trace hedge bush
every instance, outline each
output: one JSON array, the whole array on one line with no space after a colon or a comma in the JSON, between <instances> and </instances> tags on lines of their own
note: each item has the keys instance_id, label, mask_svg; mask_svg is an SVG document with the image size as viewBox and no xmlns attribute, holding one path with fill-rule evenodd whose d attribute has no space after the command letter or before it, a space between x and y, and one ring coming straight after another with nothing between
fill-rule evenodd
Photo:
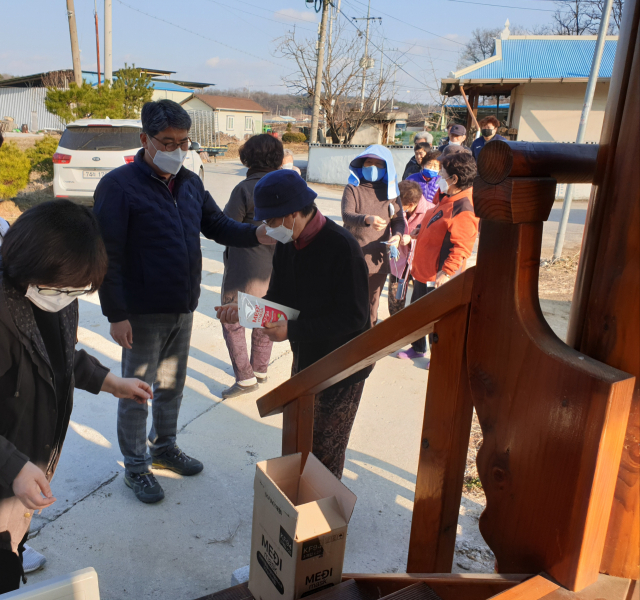
<instances>
[{"instance_id":1,"label":"hedge bush","mask_svg":"<svg viewBox=\"0 0 640 600\"><path fill-rule=\"evenodd\" d=\"M34 147L26 151L26 155L30 161L31 169L36 172L41 173L49 180L53 180L53 165L52 158L58 146L58 139L52 136L48 135L42 139L37 141Z\"/></svg>"},{"instance_id":2,"label":"hedge bush","mask_svg":"<svg viewBox=\"0 0 640 600\"><path fill-rule=\"evenodd\" d=\"M24 152L19 149L15 143L9 142L5 142L0 149L0 199L6 199L14 197L21 190L28 185L31 168L31 162Z\"/></svg>"},{"instance_id":3,"label":"hedge bush","mask_svg":"<svg viewBox=\"0 0 640 600\"><path fill-rule=\"evenodd\" d=\"M300 132L285 132L282 137L282 143L302 143L307 141L307 138L305 134Z\"/></svg>"}]
</instances>

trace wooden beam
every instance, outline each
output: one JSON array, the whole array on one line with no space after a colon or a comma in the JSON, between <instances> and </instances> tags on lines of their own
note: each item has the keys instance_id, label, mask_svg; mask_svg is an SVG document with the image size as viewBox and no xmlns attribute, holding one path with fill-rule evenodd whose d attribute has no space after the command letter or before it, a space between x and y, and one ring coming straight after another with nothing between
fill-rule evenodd
<instances>
[{"instance_id":1,"label":"wooden beam","mask_svg":"<svg viewBox=\"0 0 640 600\"><path fill-rule=\"evenodd\" d=\"M469 305L460 307L439 321L435 326L434 333L437 337L432 346L431 361L422 432L407 567L408 573L443 573L452 571L457 525L473 410L473 406L469 387L466 360L466 337L468 325Z\"/></svg>"},{"instance_id":2,"label":"wooden beam","mask_svg":"<svg viewBox=\"0 0 640 600\"><path fill-rule=\"evenodd\" d=\"M312 451L313 441L314 403L315 399L315 395L308 395L299 398L284 407L283 416L282 453L283 456L300 452L302 453L302 467L304 466L308 453Z\"/></svg>"},{"instance_id":3,"label":"wooden beam","mask_svg":"<svg viewBox=\"0 0 640 600\"><path fill-rule=\"evenodd\" d=\"M511 224L485 220L482 224L467 346L468 369L473 399L484 437L476 462L488 504L480 520L480 532L496 556L500 572L546 572L566 588L577 591L596 581L597 577L635 379L570 348L557 338L541 314L537 289L543 223Z\"/></svg>"},{"instance_id":4,"label":"wooden beam","mask_svg":"<svg viewBox=\"0 0 640 600\"><path fill-rule=\"evenodd\" d=\"M466 574L364 574L344 573L343 580L353 579L374 598L380 598L419 582L423 582L430 586L443 600L485 600L501 592L511 588L533 576L529 575Z\"/></svg>"},{"instance_id":5,"label":"wooden beam","mask_svg":"<svg viewBox=\"0 0 640 600\"><path fill-rule=\"evenodd\" d=\"M556 180L549 178L508 178L496 185L486 183L481 177L476 177L473 186L473 195L475 214L482 219L498 221L514 224L547 221L555 200Z\"/></svg>"},{"instance_id":6,"label":"wooden beam","mask_svg":"<svg viewBox=\"0 0 640 600\"><path fill-rule=\"evenodd\" d=\"M569 345L607 364L636 375L636 382L600 571L620 577L640 579L640 313L638 306L640 291L640 143L637 133L640 128L640 105L637 92L640 87L640 1L627 0L625 4L625 18L622 23L600 142L595 178L598 183L591 196L571 310L568 338Z\"/></svg>"},{"instance_id":7,"label":"wooden beam","mask_svg":"<svg viewBox=\"0 0 640 600\"><path fill-rule=\"evenodd\" d=\"M550 177L561 183L593 183L598 147L593 144L538 143L496 140L490 144L485 145L479 155L477 163L479 177L487 183L498 184L508 177Z\"/></svg>"},{"instance_id":8,"label":"wooden beam","mask_svg":"<svg viewBox=\"0 0 640 600\"><path fill-rule=\"evenodd\" d=\"M538 575L516 586L493 597L497 600L539 600L559 588L558 584L542 576Z\"/></svg>"},{"instance_id":9,"label":"wooden beam","mask_svg":"<svg viewBox=\"0 0 640 600\"><path fill-rule=\"evenodd\" d=\"M475 269L471 268L447 282L447 283L404 309L395 315L385 320L289 379L260 398L257 402L259 413L263 417L282 412L284 406L303 396L316 394L356 372L374 363L381 358L432 331L435 322L460 306L469 304Z\"/></svg>"}]
</instances>

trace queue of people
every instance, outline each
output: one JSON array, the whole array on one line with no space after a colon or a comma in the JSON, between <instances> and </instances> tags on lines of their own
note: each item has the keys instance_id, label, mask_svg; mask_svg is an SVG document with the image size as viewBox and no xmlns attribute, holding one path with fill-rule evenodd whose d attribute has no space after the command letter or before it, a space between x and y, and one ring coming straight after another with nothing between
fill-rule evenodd
<instances>
[{"instance_id":1,"label":"queue of people","mask_svg":"<svg viewBox=\"0 0 640 600\"><path fill-rule=\"evenodd\" d=\"M49 201L25 212L7 231L1 226L0 299L0 414L0 593L17 589L24 574L22 558L32 513L56 501L49 483L58 463L69 423L74 387L96 394L104 390L118 398L117 437L125 468L124 481L138 500L149 505L164 499L164 491L151 469L169 469L186 477L200 473L206 464L182 451L177 441L177 425L186 377L194 312L198 305L202 272L201 234L225 246L220 306L216 305L236 382L221 393L225 399L253 392L266 380L273 343L288 341L292 347L292 376L377 324L380 297L388 278L389 314L394 315L405 307L408 284L413 282L412 303L464 270L477 236L478 222L473 211L472 183L476 173L474 158L460 143L461 125L450 126L448 146L435 151L430 133L420 137L400 183L390 149L374 144L352 159L341 205L344 228L322 214L315 202L317 194L305 183L279 140L267 134L250 137L240 150L240 159L247 168L246 178L235 187L222 211L196 175L182 166L189 147L190 116L181 106L167 99L143 105L141 147L133 162L109 172L96 187L94 211L65 200ZM322 391L315 399L313 452L337 478L342 476L347 445L371 366ZM121 378L113 374L83 350L76 350L79 298L96 290L114 342L122 347ZM238 315L238 292L248 293L299 311L298 320L280 321L252 331L250 351ZM425 356L427 345L424 337L396 356L409 360Z\"/></svg>"}]
</instances>

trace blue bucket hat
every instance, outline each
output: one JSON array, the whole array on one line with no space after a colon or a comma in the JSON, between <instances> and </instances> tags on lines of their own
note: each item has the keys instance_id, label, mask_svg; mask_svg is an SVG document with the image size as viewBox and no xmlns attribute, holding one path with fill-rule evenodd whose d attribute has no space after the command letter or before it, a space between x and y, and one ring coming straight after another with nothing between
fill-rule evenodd
<instances>
[{"instance_id":1,"label":"blue bucket hat","mask_svg":"<svg viewBox=\"0 0 640 600\"><path fill-rule=\"evenodd\" d=\"M281 169L269 173L260 179L254 189L255 220L266 220L285 216L300 210L314 202L318 194L311 189L297 172L287 169Z\"/></svg>"}]
</instances>

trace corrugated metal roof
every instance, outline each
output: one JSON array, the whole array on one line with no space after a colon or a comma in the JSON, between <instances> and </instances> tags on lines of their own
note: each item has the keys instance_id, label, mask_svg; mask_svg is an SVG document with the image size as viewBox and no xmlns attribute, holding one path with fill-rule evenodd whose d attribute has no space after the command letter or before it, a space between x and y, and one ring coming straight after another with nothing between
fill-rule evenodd
<instances>
[{"instance_id":1,"label":"corrugated metal roof","mask_svg":"<svg viewBox=\"0 0 640 600\"><path fill-rule=\"evenodd\" d=\"M595 50L596 40L592 38L582 39L578 36L574 39L561 38L557 39L501 39L502 51L502 58L463 74L455 73L454 78L462 80L540 79L561 79L588 78ZM617 45L617 40L606 40L599 74L599 78L611 78Z\"/></svg>"},{"instance_id":2,"label":"corrugated metal roof","mask_svg":"<svg viewBox=\"0 0 640 600\"><path fill-rule=\"evenodd\" d=\"M176 91L190 93L194 90L182 86L167 80L161 80L151 79L151 85L154 89L162 91ZM85 81L93 86L98 86L98 81L97 72L91 72L83 71L82 76ZM104 74L101 74L101 82L104 83ZM114 74L114 79L117 79L117 75Z\"/></svg>"},{"instance_id":3,"label":"corrugated metal roof","mask_svg":"<svg viewBox=\"0 0 640 600\"><path fill-rule=\"evenodd\" d=\"M27 124L32 131L47 129L64 130L65 126L60 119L46 110L44 103L47 89L42 87L25 88L19 87L14 88L0 88L0 118L12 117L18 128L23 124Z\"/></svg>"}]
</instances>

